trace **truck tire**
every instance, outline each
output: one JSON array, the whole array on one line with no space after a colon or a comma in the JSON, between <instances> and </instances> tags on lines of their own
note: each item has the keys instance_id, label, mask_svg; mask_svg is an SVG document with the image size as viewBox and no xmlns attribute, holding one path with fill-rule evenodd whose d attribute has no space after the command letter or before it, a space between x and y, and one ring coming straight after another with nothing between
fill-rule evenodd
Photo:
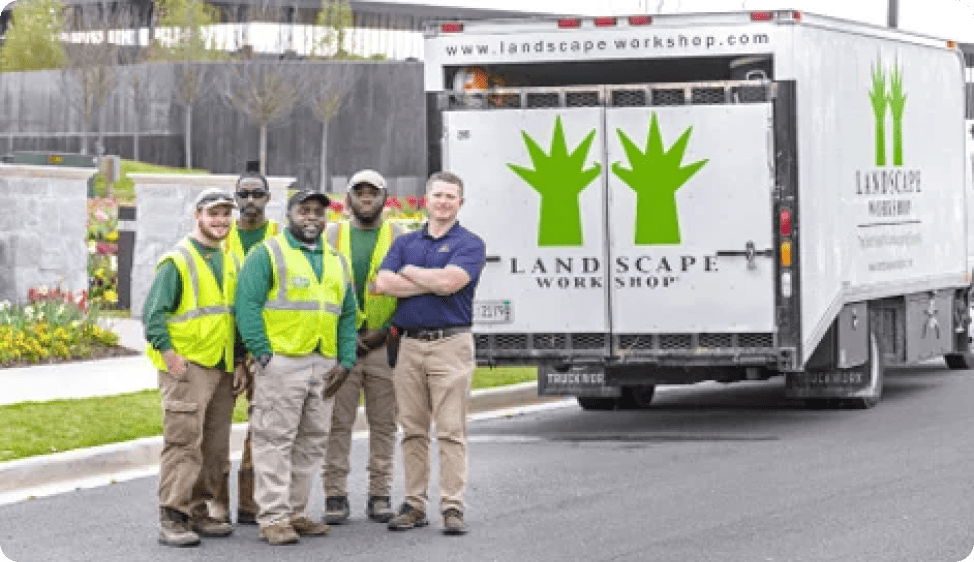
<instances>
[{"instance_id":1,"label":"truck tire","mask_svg":"<svg viewBox=\"0 0 974 562\"><path fill-rule=\"evenodd\" d=\"M957 370L974 368L974 354L971 349L972 331L974 324L967 322L966 330L964 332L957 334L958 338L957 345L958 353L945 354L945 361L948 368ZM961 305L967 308L968 318L974 314L974 310L970 309L970 290L965 294L967 304Z\"/></svg>"},{"instance_id":2,"label":"truck tire","mask_svg":"<svg viewBox=\"0 0 974 562\"><path fill-rule=\"evenodd\" d=\"M619 405L620 409L636 410L637 409L647 409L651 406L651 402L655 392L655 386L651 385L644 385L642 386L630 386L622 388L622 394L619 400Z\"/></svg>"},{"instance_id":3,"label":"truck tire","mask_svg":"<svg viewBox=\"0 0 974 562\"><path fill-rule=\"evenodd\" d=\"M974 353L954 353L950 354L945 354L945 360L948 368L956 370L961 370L974 368Z\"/></svg>"},{"instance_id":4,"label":"truck tire","mask_svg":"<svg viewBox=\"0 0 974 562\"><path fill-rule=\"evenodd\" d=\"M578 397L575 398L582 409L586 411L603 411L614 410L618 400L614 398Z\"/></svg>"}]
</instances>

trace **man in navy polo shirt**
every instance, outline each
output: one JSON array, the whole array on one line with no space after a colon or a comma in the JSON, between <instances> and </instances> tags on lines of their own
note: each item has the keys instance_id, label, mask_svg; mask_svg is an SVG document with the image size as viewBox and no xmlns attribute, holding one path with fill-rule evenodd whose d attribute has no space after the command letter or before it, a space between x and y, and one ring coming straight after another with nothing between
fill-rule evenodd
<instances>
[{"instance_id":1,"label":"man in navy polo shirt","mask_svg":"<svg viewBox=\"0 0 974 562\"><path fill-rule=\"evenodd\" d=\"M467 479L466 422L471 377L475 368L474 343L470 330L473 298L486 258L484 241L457 223L457 215L463 202L462 180L450 172L436 172L429 178L426 190L429 221L422 229L396 238L375 279L377 292L399 297L399 304L392 321L403 335L393 376L398 411L397 420L403 431L402 446L406 493L398 514L388 524L389 530L405 530L428 525L426 513L428 500L430 425L435 420L440 458L440 503L445 534L462 534L466 532L464 520L464 493Z\"/></svg>"}]
</instances>

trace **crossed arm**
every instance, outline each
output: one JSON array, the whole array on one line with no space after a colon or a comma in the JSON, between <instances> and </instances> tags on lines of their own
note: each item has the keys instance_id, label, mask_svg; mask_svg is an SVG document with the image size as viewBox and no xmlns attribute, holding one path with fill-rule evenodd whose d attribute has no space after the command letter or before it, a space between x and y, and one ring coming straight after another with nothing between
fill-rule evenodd
<instances>
[{"instance_id":1,"label":"crossed arm","mask_svg":"<svg viewBox=\"0 0 974 562\"><path fill-rule=\"evenodd\" d=\"M448 265L442 268L427 268L411 265L406 265L400 269L398 273L388 270L380 270L376 279L376 288L377 292L401 298L410 297L430 293L442 296L453 294L465 286L470 282L470 276L464 269L455 265Z\"/></svg>"}]
</instances>

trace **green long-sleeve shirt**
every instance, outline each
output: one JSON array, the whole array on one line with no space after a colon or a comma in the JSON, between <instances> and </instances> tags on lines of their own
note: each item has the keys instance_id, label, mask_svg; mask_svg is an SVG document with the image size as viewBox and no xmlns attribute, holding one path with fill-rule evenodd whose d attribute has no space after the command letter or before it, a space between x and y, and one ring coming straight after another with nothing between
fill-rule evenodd
<instances>
[{"instance_id":1,"label":"green long-sleeve shirt","mask_svg":"<svg viewBox=\"0 0 974 562\"><path fill-rule=\"evenodd\" d=\"M255 357L273 353L267 336L262 312L273 282L273 274L270 257L266 246L262 244L254 247L248 254L239 276L235 306L237 326L247 350ZM350 370L354 366L356 357L356 309L355 290L350 282L346 288L338 323L337 346L338 361ZM285 238L292 248L300 250L309 261L320 282L322 277L323 249L325 242L321 239L316 249L310 250L296 240L290 232L285 231Z\"/></svg>"},{"instance_id":2,"label":"green long-sleeve shirt","mask_svg":"<svg viewBox=\"0 0 974 562\"><path fill-rule=\"evenodd\" d=\"M167 324L168 315L173 313L178 309L182 296L182 282L177 266L170 260L166 260L157 268L157 272L147 296L143 312L143 321L145 329L145 337L148 344L163 354L173 347ZM190 237L190 241L206 262L214 276L218 286L222 289L223 273L223 255L221 251L204 245ZM239 332L236 332L234 356L241 359L245 352ZM215 367L224 368L222 361Z\"/></svg>"}]
</instances>

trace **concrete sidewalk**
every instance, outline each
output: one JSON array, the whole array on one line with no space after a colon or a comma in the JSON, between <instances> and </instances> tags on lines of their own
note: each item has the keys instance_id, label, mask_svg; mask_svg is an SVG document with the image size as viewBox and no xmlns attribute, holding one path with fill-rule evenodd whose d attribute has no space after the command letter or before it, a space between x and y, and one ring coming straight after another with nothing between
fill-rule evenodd
<instances>
[{"instance_id":1,"label":"concrete sidewalk","mask_svg":"<svg viewBox=\"0 0 974 562\"><path fill-rule=\"evenodd\" d=\"M16 368L0 369L0 405L29 401L40 401L106 396L157 388L157 372L145 356L141 355L145 347L141 321L134 319L119 319L109 318L104 320L104 325L119 335L121 345L141 353L136 356Z\"/></svg>"}]
</instances>

